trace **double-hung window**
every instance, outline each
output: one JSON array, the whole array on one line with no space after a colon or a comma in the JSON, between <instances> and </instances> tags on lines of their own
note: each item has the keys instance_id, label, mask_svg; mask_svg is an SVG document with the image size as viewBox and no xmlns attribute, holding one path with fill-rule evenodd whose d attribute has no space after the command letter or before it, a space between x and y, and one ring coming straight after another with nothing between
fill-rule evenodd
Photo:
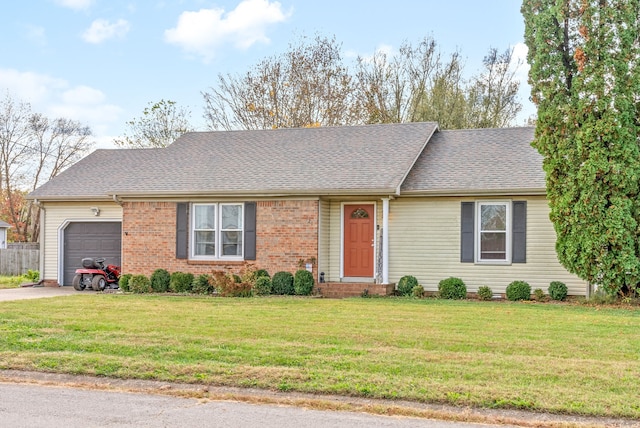
<instances>
[{"instance_id":1,"label":"double-hung window","mask_svg":"<svg viewBox=\"0 0 640 428\"><path fill-rule=\"evenodd\" d=\"M191 257L195 259L241 259L243 255L243 204L233 203L197 203L192 205Z\"/></svg>"},{"instance_id":2,"label":"double-hung window","mask_svg":"<svg viewBox=\"0 0 640 428\"><path fill-rule=\"evenodd\" d=\"M476 244L478 247L476 251L477 262L509 262L511 253L510 248L511 237L510 216L510 203L504 202L477 202L477 231Z\"/></svg>"},{"instance_id":3,"label":"double-hung window","mask_svg":"<svg viewBox=\"0 0 640 428\"><path fill-rule=\"evenodd\" d=\"M461 205L461 232L460 261L464 263L493 264L526 263L527 201L483 201L469 202L463 201Z\"/></svg>"}]
</instances>

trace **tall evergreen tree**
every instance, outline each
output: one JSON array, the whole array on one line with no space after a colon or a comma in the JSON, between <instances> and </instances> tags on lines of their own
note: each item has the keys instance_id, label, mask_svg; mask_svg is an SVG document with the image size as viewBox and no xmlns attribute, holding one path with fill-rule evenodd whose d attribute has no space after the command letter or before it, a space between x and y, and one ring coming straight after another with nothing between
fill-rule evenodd
<instances>
[{"instance_id":1,"label":"tall evergreen tree","mask_svg":"<svg viewBox=\"0 0 640 428\"><path fill-rule=\"evenodd\" d=\"M557 236L556 248L559 260L570 271L591 282L602 286L612 294L636 293L640 274L640 201L639 197L640 163L640 124L638 120L640 103L639 36L640 0L523 0L522 11L525 22L525 41L529 48L528 61L531 66L529 80L532 87L532 99L539 107L534 145L544 158L550 214Z\"/></svg>"}]
</instances>

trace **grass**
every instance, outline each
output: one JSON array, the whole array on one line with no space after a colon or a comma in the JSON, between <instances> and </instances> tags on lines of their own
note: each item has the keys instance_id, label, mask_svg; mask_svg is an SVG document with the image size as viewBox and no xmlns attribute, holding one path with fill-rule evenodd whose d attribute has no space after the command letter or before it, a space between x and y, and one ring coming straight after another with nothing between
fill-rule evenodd
<instances>
[{"instance_id":1,"label":"grass","mask_svg":"<svg viewBox=\"0 0 640 428\"><path fill-rule=\"evenodd\" d=\"M31 282L33 281L25 276L10 276L0 275L0 289L14 288L18 288L22 283Z\"/></svg>"},{"instance_id":2,"label":"grass","mask_svg":"<svg viewBox=\"0 0 640 428\"><path fill-rule=\"evenodd\" d=\"M339 300L284 298L242 299L88 294L67 297L0 303L0 368L175 381L384 398L496 408L515 408L559 413L640 418L640 402L632 398L640 395L640 310L551 304L393 299L353 299Z\"/></svg>"}]
</instances>

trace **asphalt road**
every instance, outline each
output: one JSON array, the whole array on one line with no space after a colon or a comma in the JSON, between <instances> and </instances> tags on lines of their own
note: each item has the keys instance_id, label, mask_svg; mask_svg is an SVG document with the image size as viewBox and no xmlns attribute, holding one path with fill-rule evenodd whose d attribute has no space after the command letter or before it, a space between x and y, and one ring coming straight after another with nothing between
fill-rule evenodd
<instances>
[{"instance_id":1,"label":"asphalt road","mask_svg":"<svg viewBox=\"0 0 640 428\"><path fill-rule=\"evenodd\" d=\"M453 423L413 418L378 416L361 413L307 410L302 408L270 405L260 405L222 401L202 402L196 399L147 394L92 390L34 385L1 383L0 388L0 426L8 428L23 428L44 427L51 428L134 427L138 428L151 427L241 427L288 428L347 427L351 428L378 427L390 428L409 427L454 428L479 428L487 425Z\"/></svg>"}]
</instances>

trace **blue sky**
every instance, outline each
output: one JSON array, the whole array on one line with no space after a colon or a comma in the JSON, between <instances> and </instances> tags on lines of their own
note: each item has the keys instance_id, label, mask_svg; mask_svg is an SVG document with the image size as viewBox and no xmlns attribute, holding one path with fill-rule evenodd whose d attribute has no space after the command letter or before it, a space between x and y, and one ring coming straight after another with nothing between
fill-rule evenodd
<instances>
[{"instance_id":1,"label":"blue sky","mask_svg":"<svg viewBox=\"0 0 640 428\"><path fill-rule=\"evenodd\" d=\"M174 100L191 111L191 122L204 129L202 92L216 84L218 74L242 72L265 57L284 52L289 44L304 36L324 35L333 36L341 43L346 61L359 55L368 57L379 48L393 53L404 40L416 43L425 36L434 37L444 54L459 49L466 61L465 71L471 75L480 69L482 59L491 46L501 50L515 46L517 56L524 58L526 50L522 43L524 27L518 0L493 0L486 2L474 0L396 0L392 1L328 0L172 0L30 0L6 2L0 15L0 88L3 98L7 91L14 100L29 102L34 110L53 117L62 116L78 120L91 127L98 147L112 147L112 139L123 135L126 122L140 115L150 101ZM523 81L521 98L524 108L519 123L536 111L529 101L525 65L520 68L519 76Z\"/></svg>"}]
</instances>

